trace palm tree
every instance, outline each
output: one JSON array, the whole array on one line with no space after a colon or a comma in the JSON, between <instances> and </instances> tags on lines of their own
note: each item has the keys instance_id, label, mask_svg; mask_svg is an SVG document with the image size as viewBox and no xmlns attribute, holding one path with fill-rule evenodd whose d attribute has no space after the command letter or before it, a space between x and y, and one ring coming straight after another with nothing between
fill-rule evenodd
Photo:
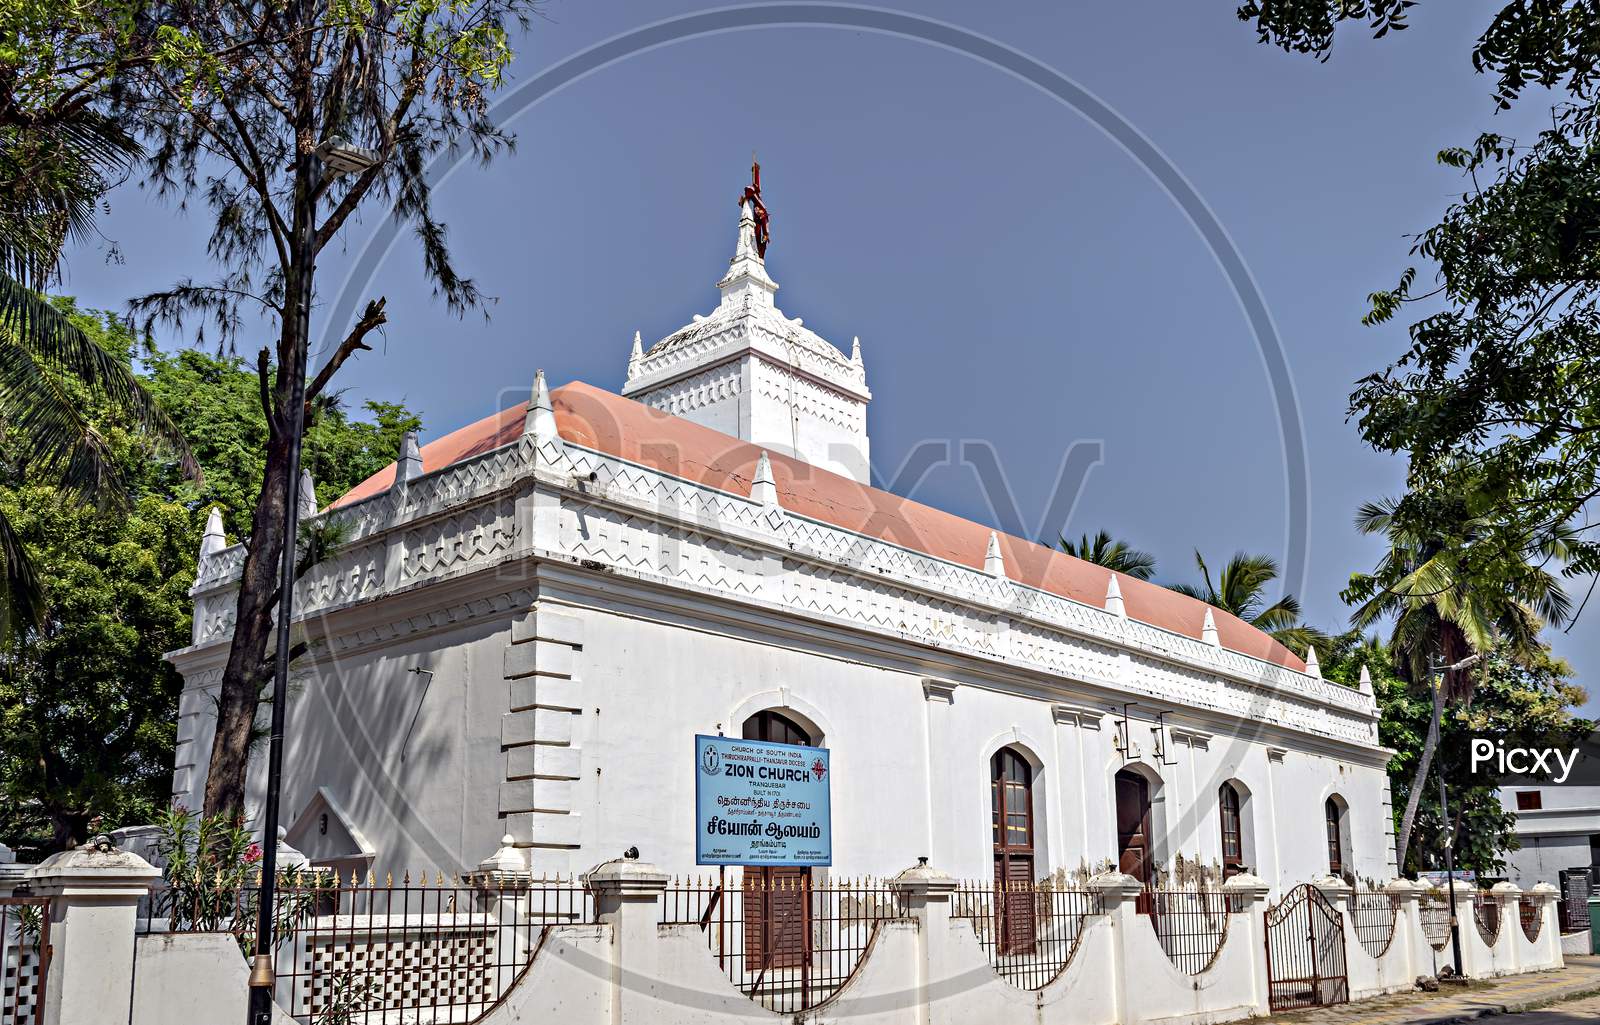
<instances>
[{"instance_id":1,"label":"palm tree","mask_svg":"<svg viewBox=\"0 0 1600 1025\"><path fill-rule=\"evenodd\" d=\"M1305 652L1314 645L1324 644L1327 639L1323 633L1301 622L1301 608L1295 596L1285 595L1270 605L1266 603L1265 589L1279 576L1279 569L1274 559L1266 555L1238 552L1231 557L1214 583L1206 561L1197 549L1194 556L1202 578L1201 586L1182 584L1169 585L1171 589L1198 599L1233 615L1267 633L1280 643L1296 652Z\"/></svg>"},{"instance_id":2,"label":"palm tree","mask_svg":"<svg viewBox=\"0 0 1600 1025\"><path fill-rule=\"evenodd\" d=\"M95 343L40 294L58 279L65 244L90 232L97 206L113 179L130 167L138 152L134 141L118 123L86 108L72 106L33 117L8 104L0 121L0 418L31 474L42 475L73 500L112 504L126 500L126 492L105 441L90 427L86 406L117 409L129 415L136 426L171 449L187 473L198 475L198 468L175 426L142 388L130 368ZM38 622L41 615L39 583L19 538L9 521L0 513L0 633L21 622Z\"/></svg>"},{"instance_id":3,"label":"palm tree","mask_svg":"<svg viewBox=\"0 0 1600 1025\"><path fill-rule=\"evenodd\" d=\"M1469 703L1476 683L1472 667L1496 646L1518 662L1531 663L1543 651L1537 636L1545 622L1558 625L1570 618L1570 600L1552 573L1510 555L1496 562L1492 581L1467 568L1466 551L1489 532L1489 523L1461 514L1448 547L1435 533L1424 537L1405 526L1395 515L1399 502L1389 499L1363 505L1356 516L1356 529L1365 534L1386 534L1389 547L1373 574L1357 574L1344 594L1347 602L1360 603L1350 618L1353 625L1364 630L1384 617L1394 620L1389 642L1397 675L1432 694L1432 714L1396 840L1397 865L1404 868L1419 803L1438 744L1445 706ZM1545 561L1563 561L1566 553L1564 528L1540 552ZM1520 552L1523 548L1508 546L1503 551ZM1460 506L1458 497L1445 500Z\"/></svg>"},{"instance_id":4,"label":"palm tree","mask_svg":"<svg viewBox=\"0 0 1600 1025\"><path fill-rule=\"evenodd\" d=\"M1086 534L1076 543L1062 535L1057 543L1061 551L1080 559L1141 580L1148 580L1153 576L1155 568L1155 557L1149 553L1133 548L1124 541L1114 540L1108 532L1102 530L1092 539Z\"/></svg>"}]
</instances>

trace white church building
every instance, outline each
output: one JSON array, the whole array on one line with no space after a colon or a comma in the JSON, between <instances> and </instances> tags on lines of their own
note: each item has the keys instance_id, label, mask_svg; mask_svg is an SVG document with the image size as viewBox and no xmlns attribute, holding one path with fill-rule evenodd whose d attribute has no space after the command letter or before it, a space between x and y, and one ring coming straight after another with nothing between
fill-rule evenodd
<instances>
[{"instance_id":1,"label":"white church building","mask_svg":"<svg viewBox=\"0 0 1600 1025\"><path fill-rule=\"evenodd\" d=\"M1373 694L1323 680L1317 668L1231 614L869 485L868 387L859 344L848 354L779 310L748 203L715 309L646 348L636 337L620 393L577 381L550 390L539 374L530 401L416 447L318 515L347 521L348 543L298 582L295 609L312 649L292 670L283 803L288 842L317 863L362 871L467 871L510 838L533 872L575 874L631 848L670 872L694 871L695 735L723 733L827 747L831 758L833 866L818 873L891 875L921 857L957 878L1077 876L1115 865L1149 883L1254 872L1280 890L1321 875L1383 881L1395 877L1389 792ZM213 521L199 556L192 645L168 656L184 676L173 798L199 807L244 553Z\"/></svg>"}]
</instances>

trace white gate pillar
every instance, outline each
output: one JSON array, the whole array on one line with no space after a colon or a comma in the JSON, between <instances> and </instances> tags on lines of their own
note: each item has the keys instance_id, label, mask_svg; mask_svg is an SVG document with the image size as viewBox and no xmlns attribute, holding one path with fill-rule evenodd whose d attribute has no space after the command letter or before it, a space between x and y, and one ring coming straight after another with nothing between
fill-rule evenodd
<instances>
[{"instance_id":1,"label":"white gate pillar","mask_svg":"<svg viewBox=\"0 0 1600 1025\"><path fill-rule=\"evenodd\" d=\"M613 1025L641 1025L661 1019L661 1010L654 990L661 977L657 928L660 900L670 877L653 864L626 858L605 862L584 877L594 896L598 920L611 926L613 940L610 987Z\"/></svg>"},{"instance_id":2,"label":"white gate pillar","mask_svg":"<svg viewBox=\"0 0 1600 1025\"><path fill-rule=\"evenodd\" d=\"M1225 882L1222 888L1226 896L1228 914L1237 916L1229 926L1230 930L1237 927L1242 917L1251 956L1250 963L1253 1000L1256 1013L1263 1016L1270 1014L1270 982L1267 957L1264 913L1270 885L1254 875L1245 873L1236 875Z\"/></svg>"},{"instance_id":3,"label":"white gate pillar","mask_svg":"<svg viewBox=\"0 0 1600 1025\"><path fill-rule=\"evenodd\" d=\"M1398 878L1386 884L1383 890L1396 903L1397 909L1395 928L1397 932L1396 940L1404 944L1404 978L1409 980L1425 974L1432 975L1432 957L1425 958L1418 946L1418 942L1427 943L1422 929L1419 900L1422 888L1419 884L1403 878ZM1427 946L1431 955L1431 945Z\"/></svg>"},{"instance_id":4,"label":"white gate pillar","mask_svg":"<svg viewBox=\"0 0 1600 1025\"><path fill-rule=\"evenodd\" d=\"M1514 883L1502 882L1491 887L1491 894L1499 902L1500 914L1500 928L1495 950L1505 958L1499 968L1506 973L1519 973L1522 966L1519 937L1521 932L1520 909L1519 905L1522 892Z\"/></svg>"},{"instance_id":5,"label":"white gate pillar","mask_svg":"<svg viewBox=\"0 0 1600 1025\"><path fill-rule=\"evenodd\" d=\"M1541 925L1539 936L1540 968L1564 968L1564 958L1561 941L1561 927L1557 905L1559 890L1550 883L1542 882L1537 884L1528 891L1528 897L1536 902Z\"/></svg>"},{"instance_id":6,"label":"white gate pillar","mask_svg":"<svg viewBox=\"0 0 1600 1025\"><path fill-rule=\"evenodd\" d=\"M915 974L917 991L914 1005L918 1010L918 1021L925 1025L932 1020L931 986L934 982L954 977L953 966L947 964L947 939L950 929L950 901L958 882L943 872L928 865L927 858L920 858L917 865L901 872L888 883L898 896L907 915L916 921L918 961Z\"/></svg>"},{"instance_id":7,"label":"white gate pillar","mask_svg":"<svg viewBox=\"0 0 1600 1025\"><path fill-rule=\"evenodd\" d=\"M1109 968L1118 1022L1128 1022L1131 1005L1128 988L1127 967L1129 963L1128 945L1134 929L1147 928L1138 920L1137 901L1145 885L1135 877L1116 871L1109 871L1091 877L1087 885L1090 890L1097 894L1101 908L1112 925L1113 957Z\"/></svg>"},{"instance_id":8,"label":"white gate pillar","mask_svg":"<svg viewBox=\"0 0 1600 1025\"><path fill-rule=\"evenodd\" d=\"M137 855L118 850L107 841L54 854L30 872L28 881L34 894L49 897L51 955L44 998L43 1025L95 1025L127 1019L132 992L137 906L161 873Z\"/></svg>"}]
</instances>

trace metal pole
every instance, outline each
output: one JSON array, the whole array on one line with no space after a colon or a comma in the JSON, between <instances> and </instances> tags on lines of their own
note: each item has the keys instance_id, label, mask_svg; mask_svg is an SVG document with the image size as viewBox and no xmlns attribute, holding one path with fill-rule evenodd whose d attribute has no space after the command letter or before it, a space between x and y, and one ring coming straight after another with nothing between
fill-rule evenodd
<instances>
[{"instance_id":1,"label":"metal pole","mask_svg":"<svg viewBox=\"0 0 1600 1025\"><path fill-rule=\"evenodd\" d=\"M290 638L293 615L293 588L297 560L298 496L302 444L315 230L315 196L322 174L322 160L315 152L300 155L305 164L303 193L297 199L296 222L300 227L293 256L300 278L292 332L293 351L288 416L289 453L285 489L284 536L276 630L276 648L265 803L255 959L250 977L247 1025L271 1025L275 981L273 963L277 836L280 814L280 798Z\"/></svg>"},{"instance_id":2,"label":"metal pole","mask_svg":"<svg viewBox=\"0 0 1600 1025\"><path fill-rule=\"evenodd\" d=\"M1463 975L1459 928L1456 912L1456 905L1454 883L1454 832L1450 825L1442 760L1439 767L1439 787L1442 822L1444 834L1448 895L1450 914L1451 939L1455 973L1459 979Z\"/></svg>"}]
</instances>

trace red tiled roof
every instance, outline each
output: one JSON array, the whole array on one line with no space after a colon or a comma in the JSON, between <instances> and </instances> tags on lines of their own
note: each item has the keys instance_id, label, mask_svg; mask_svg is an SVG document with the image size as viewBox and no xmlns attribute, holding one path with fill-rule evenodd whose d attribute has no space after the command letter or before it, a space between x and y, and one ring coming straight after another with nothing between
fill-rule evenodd
<instances>
[{"instance_id":1,"label":"red tiled roof","mask_svg":"<svg viewBox=\"0 0 1600 1025\"><path fill-rule=\"evenodd\" d=\"M567 441L737 495L749 495L760 447L580 382L573 382L551 393L559 433ZM983 566L990 528L776 453L769 453L781 504L786 510L979 570ZM1103 607L1111 571L1038 544L1005 535L999 535L1008 578L1096 607ZM432 472L516 440L523 430L525 402L453 432L420 448L424 471ZM1153 583L1118 575L1128 617L1192 638L1200 638L1206 604ZM1266 634L1225 611L1212 610L1221 643L1229 649L1303 672L1304 661ZM344 494L332 507L341 507L385 491L393 482L393 463Z\"/></svg>"}]
</instances>

